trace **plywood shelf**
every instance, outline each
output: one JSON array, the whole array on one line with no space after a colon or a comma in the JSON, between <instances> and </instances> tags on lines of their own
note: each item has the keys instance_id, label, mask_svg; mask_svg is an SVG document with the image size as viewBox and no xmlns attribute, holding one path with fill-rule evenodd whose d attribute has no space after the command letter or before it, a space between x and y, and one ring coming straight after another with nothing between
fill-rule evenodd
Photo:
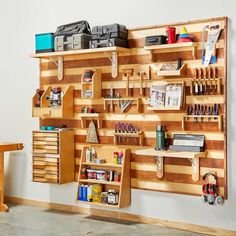
<instances>
[{"instance_id":1,"label":"plywood shelf","mask_svg":"<svg viewBox=\"0 0 236 236\"><path fill-rule=\"evenodd\" d=\"M115 52L126 53L130 51L131 50L127 48L117 47L104 47L104 48L86 49L75 50L67 51L54 52L44 53L34 53L30 55L33 58L39 58L37 59L43 58L48 59L52 57L57 57L61 56L66 57L64 56L79 55L88 55L89 58L89 55L96 54L106 53Z\"/></svg>"},{"instance_id":2,"label":"plywood shelf","mask_svg":"<svg viewBox=\"0 0 236 236\"><path fill-rule=\"evenodd\" d=\"M124 166L120 164L106 163L96 163L86 162L82 162L81 165L92 166L102 167L107 168L121 168Z\"/></svg>"},{"instance_id":3,"label":"plywood shelf","mask_svg":"<svg viewBox=\"0 0 236 236\"><path fill-rule=\"evenodd\" d=\"M174 107L155 107L147 106L147 110L158 111L173 111L171 110L176 111L178 111L182 109L181 107L176 107L178 108Z\"/></svg>"},{"instance_id":4,"label":"plywood shelf","mask_svg":"<svg viewBox=\"0 0 236 236\"><path fill-rule=\"evenodd\" d=\"M83 201L78 201L80 200L76 201L76 203L80 203L87 204L100 207L110 208L114 208L115 209L120 208L119 205L112 205L100 203L89 202Z\"/></svg>"},{"instance_id":5,"label":"plywood shelf","mask_svg":"<svg viewBox=\"0 0 236 236\"><path fill-rule=\"evenodd\" d=\"M198 181L199 179L200 172L199 169L199 158L205 158L207 154L206 152L200 152L172 151L156 151L153 147L152 149L138 150L134 154L148 156L154 156L152 157L156 160L157 170L157 176L158 178L162 178L164 174L164 157L175 158L182 158L189 159L192 165L192 178L194 181Z\"/></svg>"},{"instance_id":6,"label":"plywood shelf","mask_svg":"<svg viewBox=\"0 0 236 236\"><path fill-rule=\"evenodd\" d=\"M161 53L162 52L166 52L166 50L173 52L178 51L182 49L184 50L188 49L192 51L192 55L193 59L196 59L196 49L198 44L193 42L187 42L185 43L180 43L166 44L158 45L144 46L144 50L146 50L150 51L152 62L153 60L153 54Z\"/></svg>"},{"instance_id":7,"label":"plywood shelf","mask_svg":"<svg viewBox=\"0 0 236 236\"><path fill-rule=\"evenodd\" d=\"M106 185L119 186L121 185L120 182L108 181L104 181L93 179L80 179L79 182L86 183L88 183L101 184Z\"/></svg>"},{"instance_id":8,"label":"plywood shelf","mask_svg":"<svg viewBox=\"0 0 236 236\"><path fill-rule=\"evenodd\" d=\"M96 120L97 122L97 126L98 128L102 128L102 124L103 114L99 113L82 113L79 115L81 119L81 126L82 128L86 128L85 125L86 120Z\"/></svg>"},{"instance_id":9,"label":"plywood shelf","mask_svg":"<svg viewBox=\"0 0 236 236\"><path fill-rule=\"evenodd\" d=\"M114 189L119 191L119 202L116 206L111 205L93 202L83 201L79 198L79 191L76 196L76 202L89 204L93 206L97 206L117 208L123 208L129 206L131 201L131 189L130 166L130 151L129 149L114 147L104 147L103 145L97 146L99 145L93 145L94 150L96 151L97 157L105 159L107 163L99 164L86 162L86 152L87 148L91 148L91 146L84 146L82 150L81 158L80 163L78 181L78 185L85 183L92 184L101 184L103 190L107 191L110 189ZM104 181L93 179L85 179L81 178L81 169L87 166L91 166L96 170L108 170L115 169L115 171L121 174L121 182L109 181ZM123 164L115 164L113 154L119 151L123 151Z\"/></svg>"},{"instance_id":10,"label":"plywood shelf","mask_svg":"<svg viewBox=\"0 0 236 236\"><path fill-rule=\"evenodd\" d=\"M118 59L118 54L122 53L126 53L130 52L130 49L126 48L118 47L103 47L105 48L85 49L76 50L68 51L53 52L47 53L40 53L36 54L36 53L31 54L32 59L33 58L42 59L47 59L53 62L57 65L58 69L58 80L62 80L64 76L64 58L68 56L77 56L82 55L80 56L85 56L89 59L92 55L97 55L97 57L101 57L104 56L109 58L111 62L112 70L112 77L115 78L118 76L118 66L119 68Z\"/></svg>"}]
</instances>

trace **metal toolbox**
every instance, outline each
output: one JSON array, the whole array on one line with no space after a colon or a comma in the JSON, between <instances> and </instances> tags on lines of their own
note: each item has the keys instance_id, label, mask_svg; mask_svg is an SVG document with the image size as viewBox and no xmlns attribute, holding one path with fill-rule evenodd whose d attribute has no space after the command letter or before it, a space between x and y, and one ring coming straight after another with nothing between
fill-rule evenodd
<instances>
[{"instance_id":1,"label":"metal toolbox","mask_svg":"<svg viewBox=\"0 0 236 236\"><path fill-rule=\"evenodd\" d=\"M53 52L54 50L54 34L52 33L43 33L41 34L36 34L35 37L35 51L36 53Z\"/></svg>"},{"instance_id":2,"label":"metal toolbox","mask_svg":"<svg viewBox=\"0 0 236 236\"><path fill-rule=\"evenodd\" d=\"M127 40L128 36L128 31L124 25L116 24L110 24L112 25L97 26L93 27L92 30L92 40L103 40L107 39L114 38L120 39Z\"/></svg>"},{"instance_id":3,"label":"metal toolbox","mask_svg":"<svg viewBox=\"0 0 236 236\"><path fill-rule=\"evenodd\" d=\"M99 40L94 40L90 41L89 46L90 48L94 48L109 47L115 46L122 47L128 47L128 42L129 41L115 38L109 38L111 39Z\"/></svg>"},{"instance_id":4,"label":"metal toolbox","mask_svg":"<svg viewBox=\"0 0 236 236\"><path fill-rule=\"evenodd\" d=\"M87 34L74 34L70 36L64 35L60 35L55 37L54 42L55 47L55 51L65 51L72 50L85 49L89 48L89 42L92 38L91 35Z\"/></svg>"}]
</instances>

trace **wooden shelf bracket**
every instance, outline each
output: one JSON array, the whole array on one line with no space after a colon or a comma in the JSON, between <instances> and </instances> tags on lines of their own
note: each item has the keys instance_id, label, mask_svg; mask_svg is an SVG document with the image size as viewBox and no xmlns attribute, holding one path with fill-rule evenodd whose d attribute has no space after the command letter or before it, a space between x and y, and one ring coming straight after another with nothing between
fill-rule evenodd
<instances>
[{"instance_id":1,"label":"wooden shelf bracket","mask_svg":"<svg viewBox=\"0 0 236 236\"><path fill-rule=\"evenodd\" d=\"M192 178L195 182L199 180L200 172L199 162L199 158L205 158L206 156L206 152L191 152L171 151L157 151L153 148L154 149L138 150L136 152L137 155L153 156L153 157L156 162L157 172L157 176L158 178L162 178L163 177L164 169L164 157L177 158L183 158L187 159L191 162L192 166Z\"/></svg>"},{"instance_id":2,"label":"wooden shelf bracket","mask_svg":"<svg viewBox=\"0 0 236 236\"><path fill-rule=\"evenodd\" d=\"M115 78L118 76L118 65L119 67L118 62L118 55L117 51L113 51L112 53L111 51L111 56L106 53L108 52L104 52L104 53L109 60L111 61L112 71L112 77Z\"/></svg>"},{"instance_id":3,"label":"wooden shelf bracket","mask_svg":"<svg viewBox=\"0 0 236 236\"><path fill-rule=\"evenodd\" d=\"M49 57L50 61L51 61L57 66L58 70L58 80L61 81L63 79L64 75L64 67L63 58L62 56L58 56L56 61L54 57Z\"/></svg>"}]
</instances>

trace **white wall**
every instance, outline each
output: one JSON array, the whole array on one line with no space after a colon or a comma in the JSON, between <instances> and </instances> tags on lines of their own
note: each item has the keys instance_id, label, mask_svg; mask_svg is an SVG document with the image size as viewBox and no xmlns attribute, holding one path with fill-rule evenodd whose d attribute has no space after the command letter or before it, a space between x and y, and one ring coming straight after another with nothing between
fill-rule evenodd
<instances>
[{"instance_id":1,"label":"white wall","mask_svg":"<svg viewBox=\"0 0 236 236\"><path fill-rule=\"evenodd\" d=\"M38 85L38 65L37 60L32 59L28 56L34 49L34 33L55 31L58 25L84 19L88 20L92 26L118 22L131 27L175 22L220 16L226 16L230 17L229 26L229 50L228 79L229 83L228 90L228 129L229 151L228 160L229 198L223 206L211 207L201 203L200 198L196 197L164 193L135 190L132 191L132 206L124 211L126 212L164 219L218 227L236 230L236 157L235 127L236 113L235 98L231 95L236 93L236 27L235 0L210 0L206 1L202 0L192 1L187 0L175 1L146 0L112 1L106 0L92 1L70 0L66 1L58 0L42 0L38 1L26 0L10 0L6 1L0 0L0 26L1 31L0 42L0 115L0 141L22 141L25 145L24 152L10 154L11 158L6 158L6 195L10 195L25 198L73 205L75 200L76 184L69 184L60 186L56 185L40 184L31 182L31 131L38 128L38 119L31 117L31 98Z\"/></svg>"}]
</instances>

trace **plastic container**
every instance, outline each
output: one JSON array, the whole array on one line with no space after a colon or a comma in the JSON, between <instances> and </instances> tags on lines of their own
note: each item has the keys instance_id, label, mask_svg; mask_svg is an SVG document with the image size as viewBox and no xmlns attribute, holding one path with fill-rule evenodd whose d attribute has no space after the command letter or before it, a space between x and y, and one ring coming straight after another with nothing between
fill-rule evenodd
<instances>
[{"instance_id":1,"label":"plastic container","mask_svg":"<svg viewBox=\"0 0 236 236\"><path fill-rule=\"evenodd\" d=\"M54 34L52 33L44 33L42 34L36 34L35 37L35 49L36 53L53 52L54 50Z\"/></svg>"},{"instance_id":2,"label":"plastic container","mask_svg":"<svg viewBox=\"0 0 236 236\"><path fill-rule=\"evenodd\" d=\"M87 178L90 179L96 179L96 170L88 169L87 172Z\"/></svg>"},{"instance_id":3,"label":"plastic container","mask_svg":"<svg viewBox=\"0 0 236 236\"><path fill-rule=\"evenodd\" d=\"M96 178L97 180L101 180L106 181L107 179L107 172L103 170L97 170L96 173Z\"/></svg>"}]
</instances>

